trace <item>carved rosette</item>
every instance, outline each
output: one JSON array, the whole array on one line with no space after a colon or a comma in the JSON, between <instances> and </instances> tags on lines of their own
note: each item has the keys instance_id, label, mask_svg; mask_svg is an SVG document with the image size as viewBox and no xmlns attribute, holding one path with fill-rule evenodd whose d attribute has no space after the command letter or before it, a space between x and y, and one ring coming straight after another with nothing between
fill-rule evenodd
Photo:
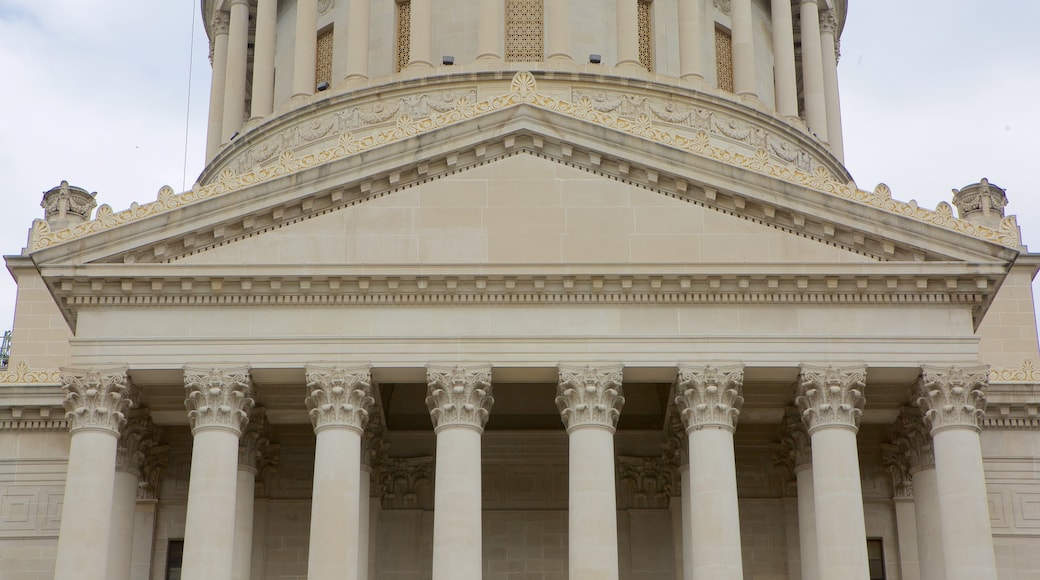
<instances>
[{"instance_id":1,"label":"carved rosette","mask_svg":"<svg viewBox=\"0 0 1040 580\"><path fill-rule=\"evenodd\" d=\"M666 457L639 457L617 456L618 477L627 496L622 504L628 507L641 509L652 508L668 508L673 492L679 491L677 482L673 480L674 474L672 466Z\"/></svg>"},{"instance_id":2,"label":"carved rosette","mask_svg":"<svg viewBox=\"0 0 1040 580\"><path fill-rule=\"evenodd\" d=\"M157 446L161 435L161 429L153 423L146 410L140 409L130 412L126 423L122 429L117 445L116 462L116 470L129 472L139 478L142 476L143 468L152 447Z\"/></svg>"},{"instance_id":3,"label":"carved rosette","mask_svg":"<svg viewBox=\"0 0 1040 580\"><path fill-rule=\"evenodd\" d=\"M141 473L137 490L137 500L157 500L160 487L160 482L169 464L169 445L156 445L149 448L141 467Z\"/></svg>"},{"instance_id":4,"label":"carved rosette","mask_svg":"<svg viewBox=\"0 0 1040 580\"><path fill-rule=\"evenodd\" d=\"M802 365L799 380L798 394L796 401L810 433L819 428L839 427L857 431L865 400L864 395L866 367L819 367Z\"/></svg>"},{"instance_id":5,"label":"carved rosette","mask_svg":"<svg viewBox=\"0 0 1040 580\"><path fill-rule=\"evenodd\" d=\"M924 412L925 421L929 424L933 435L946 428L969 428L980 431L979 423L985 413L984 409L986 404L985 391L988 387L989 365L980 365L969 367L945 367L923 366L917 390L918 405Z\"/></svg>"},{"instance_id":6,"label":"carved rosette","mask_svg":"<svg viewBox=\"0 0 1040 580\"><path fill-rule=\"evenodd\" d=\"M890 444L882 444L882 466L888 470L892 478L894 499L913 499L912 477L909 462L905 453L898 445Z\"/></svg>"},{"instance_id":7,"label":"carved rosette","mask_svg":"<svg viewBox=\"0 0 1040 580\"><path fill-rule=\"evenodd\" d=\"M240 436L248 421L248 413L255 403L252 397L252 385L248 366L228 369L215 368L211 369L197 369L185 368L184 373L185 387L187 394L185 405L188 411L189 422L193 435L204 429L224 429L229 430Z\"/></svg>"},{"instance_id":8,"label":"carved rosette","mask_svg":"<svg viewBox=\"0 0 1040 580\"><path fill-rule=\"evenodd\" d=\"M455 426L465 426L482 430L488 418L494 401L491 388L491 366L471 367L456 367L451 368L427 367L428 388L426 402L436 431L444 427Z\"/></svg>"},{"instance_id":9,"label":"carved rosette","mask_svg":"<svg viewBox=\"0 0 1040 580\"><path fill-rule=\"evenodd\" d=\"M688 433L708 427L723 428L731 431L735 429L743 399L741 394L743 378L743 365L738 365L719 367L711 366L697 367L680 365L677 378L675 403L679 408Z\"/></svg>"},{"instance_id":10,"label":"carved rosette","mask_svg":"<svg viewBox=\"0 0 1040 580\"><path fill-rule=\"evenodd\" d=\"M125 412L134 406L131 395L132 386L128 378L126 368L99 370L62 368L61 373L61 382L64 395L63 403L70 432L74 433L79 430L104 430L117 435L126 421Z\"/></svg>"},{"instance_id":11,"label":"carved rosette","mask_svg":"<svg viewBox=\"0 0 1040 580\"><path fill-rule=\"evenodd\" d=\"M250 414L249 421L240 437L238 459L239 468L249 470L255 474L259 472L264 457L268 452L271 446L271 427L266 415L266 408L254 408Z\"/></svg>"},{"instance_id":12,"label":"carved rosette","mask_svg":"<svg viewBox=\"0 0 1040 580\"><path fill-rule=\"evenodd\" d=\"M772 445L771 454L773 462L780 474L787 495L796 495L796 478L798 471L810 467L812 463L811 441L807 429L797 408L788 407L779 428L779 441Z\"/></svg>"},{"instance_id":13,"label":"carved rosette","mask_svg":"<svg viewBox=\"0 0 1040 580\"><path fill-rule=\"evenodd\" d=\"M614 431L625 401L622 390L622 379L623 367L619 365L598 367L569 367L560 365L559 370L559 379L556 403L568 432L576 428L586 426L600 426Z\"/></svg>"},{"instance_id":14,"label":"carved rosette","mask_svg":"<svg viewBox=\"0 0 1040 580\"><path fill-rule=\"evenodd\" d=\"M351 368L307 366L306 371L308 394L306 402L315 432L327 427L346 427L361 433L365 428L374 399L371 395L372 391L371 368L367 366Z\"/></svg>"},{"instance_id":15,"label":"carved rosette","mask_svg":"<svg viewBox=\"0 0 1040 580\"><path fill-rule=\"evenodd\" d=\"M428 501L429 492L432 486L433 468L433 456L410 458L387 458L380 474L378 489L382 492L381 501L383 509L418 509L423 507Z\"/></svg>"}]
</instances>

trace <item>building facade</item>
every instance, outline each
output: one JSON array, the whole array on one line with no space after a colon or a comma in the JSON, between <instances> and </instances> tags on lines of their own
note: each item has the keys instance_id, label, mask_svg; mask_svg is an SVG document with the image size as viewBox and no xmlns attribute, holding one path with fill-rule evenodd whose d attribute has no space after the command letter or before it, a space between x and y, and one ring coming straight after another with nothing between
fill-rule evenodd
<instances>
[{"instance_id":1,"label":"building facade","mask_svg":"<svg viewBox=\"0 0 1040 580\"><path fill-rule=\"evenodd\" d=\"M156 198L116 212L93 193L65 182L43 194L44 218L32 223L26 248L5 260L19 287L9 361L0 376L0 566L9 580L424 580L1023 580L1040 578L1040 362L1031 285L1040 257L1026 251L1003 189L982 179L933 210L856 186L844 166L836 49L847 11L845 0L501 0L203 0L213 65L206 167L191 191L159 190Z\"/></svg>"}]
</instances>

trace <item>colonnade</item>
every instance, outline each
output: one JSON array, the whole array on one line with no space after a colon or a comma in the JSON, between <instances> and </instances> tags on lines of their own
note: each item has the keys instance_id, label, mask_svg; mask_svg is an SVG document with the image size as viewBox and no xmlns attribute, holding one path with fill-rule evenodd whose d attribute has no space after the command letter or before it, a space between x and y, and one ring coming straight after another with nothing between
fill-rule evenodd
<instances>
[{"instance_id":1,"label":"colonnade","mask_svg":"<svg viewBox=\"0 0 1040 580\"><path fill-rule=\"evenodd\" d=\"M214 158L221 145L242 129L245 118L250 23L249 0L229 0L227 11L216 10L209 16L213 66L209 111L207 160ZM838 160L844 159L837 73L837 21L832 10L821 11L817 0L795 0L799 7L802 81L805 125L822 141L828 143ZM794 23L791 0L771 0L773 71L776 114L791 120L799 119L798 73L796 69ZM277 0L257 0L249 119L261 119L273 113ZM704 53L704 39L713 37L715 25L709 0L678 0L679 54L679 78L694 83L705 80L714 60ZM730 9L735 93L755 101L761 98L757 84L759 73L755 42L752 0L732 0ZM318 0L297 0L292 65L291 98L306 98L315 92L318 12ZM346 26L336 29L337 41L345 41L346 48L335 52L345 57L344 82L365 82L369 77L370 2L349 1ZM406 68L421 71L438 63L433 52L433 12L435 0L412 0L410 9L409 62ZM571 49L570 8L568 0L545 3L545 60L575 62ZM505 15L500 2L479 2L477 60L502 60L505 41ZM639 67L639 36L636 0L616 0L617 67Z\"/></svg>"},{"instance_id":2,"label":"colonnade","mask_svg":"<svg viewBox=\"0 0 1040 580\"><path fill-rule=\"evenodd\" d=\"M135 492L145 448L156 443L155 429L139 410L126 420L136 396L126 370L62 370L71 446L57 556L55 580L128 579ZM924 367L915 391L920 411L903 413L900 449L914 459L913 480L923 579L996 579L979 435L986 367ZM270 442L264 414L254 406L249 368L185 369L186 408L193 436L182 577L188 580L214 580L250 578L254 476ZM802 367L796 391L797 410L784 424L783 452L796 479L803 579L868 579L866 538L856 439L864 399L865 367ZM743 401L743 366L678 366L674 394L689 450L682 480L682 567L686 580L738 580L743 578L733 438ZM370 368L306 367L306 402L316 439L308 575L311 580L367 578L370 503L364 478L363 438L375 404ZM569 439L569 577L573 580L617 580L619 570L613 433L624 406L621 366L560 366L556 402ZM433 576L434 580L480 580L482 574L481 529L481 434L494 405L490 367L429 367L426 403L433 422L437 447L433 537Z\"/></svg>"}]
</instances>

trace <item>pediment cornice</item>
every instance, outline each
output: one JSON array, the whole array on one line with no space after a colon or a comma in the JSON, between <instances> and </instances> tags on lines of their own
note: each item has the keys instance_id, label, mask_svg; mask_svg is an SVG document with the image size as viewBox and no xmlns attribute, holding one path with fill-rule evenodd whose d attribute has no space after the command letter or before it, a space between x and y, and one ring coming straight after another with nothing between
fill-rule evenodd
<instances>
[{"instance_id":1,"label":"pediment cornice","mask_svg":"<svg viewBox=\"0 0 1040 580\"><path fill-rule=\"evenodd\" d=\"M1006 262L1018 254L1018 230L1011 217L996 231L955 218L948 203L932 211L893 199L886 186L868 192L838 181L822 166L810 174L774 161L765 150L749 156L712 145L709 139L685 138L654 127L581 107L540 93L531 73L519 73L507 95L485 101L489 110L464 119L420 120L396 127L388 138L358 141L349 135L341 136L334 149L298 158L287 152L275 164L239 176L226 170L217 181L180 195L164 187L157 201L117 213L103 207L94 221L53 233L40 221L34 226L29 250L38 262L162 262L241 239L512 155L525 152L881 260L908 261L957 260Z\"/></svg>"}]
</instances>

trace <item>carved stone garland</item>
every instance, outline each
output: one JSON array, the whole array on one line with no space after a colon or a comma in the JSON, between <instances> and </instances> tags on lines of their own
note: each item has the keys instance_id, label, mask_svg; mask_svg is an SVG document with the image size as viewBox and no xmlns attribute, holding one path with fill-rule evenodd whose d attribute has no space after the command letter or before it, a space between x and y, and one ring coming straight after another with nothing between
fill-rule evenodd
<instances>
[{"instance_id":1,"label":"carved stone garland","mask_svg":"<svg viewBox=\"0 0 1040 580\"><path fill-rule=\"evenodd\" d=\"M930 425L932 435L945 428L964 427L980 430L979 423L985 413L986 398L984 393L988 387L989 369L987 365L967 367L946 367L924 366L917 390L918 404L924 412L925 421Z\"/></svg>"},{"instance_id":2,"label":"carved stone garland","mask_svg":"<svg viewBox=\"0 0 1040 580\"><path fill-rule=\"evenodd\" d=\"M66 411L66 419L71 432L86 429L110 431L117 434L126 422L125 412L134 406L131 397L131 385L127 376L127 368L104 370L61 369L61 382L64 395L63 406Z\"/></svg>"},{"instance_id":3,"label":"carved stone garland","mask_svg":"<svg viewBox=\"0 0 1040 580\"><path fill-rule=\"evenodd\" d=\"M349 427L362 433L369 418L369 412L374 402L370 370L368 366L352 368L307 366L306 370L307 386L310 395L305 399L312 423L316 432L326 427L333 426Z\"/></svg>"},{"instance_id":4,"label":"carved stone garland","mask_svg":"<svg viewBox=\"0 0 1040 580\"><path fill-rule=\"evenodd\" d=\"M866 367L819 367L803 365L800 373L798 394L796 401L811 434L816 428L839 426L857 431L865 401L864 394Z\"/></svg>"},{"instance_id":5,"label":"carved stone garland","mask_svg":"<svg viewBox=\"0 0 1040 580\"><path fill-rule=\"evenodd\" d=\"M252 385L248 367L228 369L185 369L184 373L187 396L184 404L188 410L189 421L193 434L201 429L220 428L232 431L239 436L249 420L248 413L255 403L252 397Z\"/></svg>"},{"instance_id":6,"label":"carved stone garland","mask_svg":"<svg viewBox=\"0 0 1040 580\"><path fill-rule=\"evenodd\" d=\"M569 367L560 365L559 370L559 379L556 403L567 430L590 425L605 427L612 430L615 428L625 401L622 389L622 373L623 369L622 365L599 367Z\"/></svg>"},{"instance_id":7,"label":"carved stone garland","mask_svg":"<svg viewBox=\"0 0 1040 580\"><path fill-rule=\"evenodd\" d=\"M463 367L457 366L452 368L428 367L427 371L428 389L425 401L433 422L435 430L448 426L467 426L482 430L488 418L494 401L491 388L491 366L471 367Z\"/></svg>"},{"instance_id":8,"label":"carved stone garland","mask_svg":"<svg viewBox=\"0 0 1040 580\"><path fill-rule=\"evenodd\" d=\"M741 393L743 377L743 365L716 367L710 365L703 367L680 366L678 373L675 404L681 409L681 415L688 433L707 427L713 427L734 430L743 400Z\"/></svg>"}]
</instances>

